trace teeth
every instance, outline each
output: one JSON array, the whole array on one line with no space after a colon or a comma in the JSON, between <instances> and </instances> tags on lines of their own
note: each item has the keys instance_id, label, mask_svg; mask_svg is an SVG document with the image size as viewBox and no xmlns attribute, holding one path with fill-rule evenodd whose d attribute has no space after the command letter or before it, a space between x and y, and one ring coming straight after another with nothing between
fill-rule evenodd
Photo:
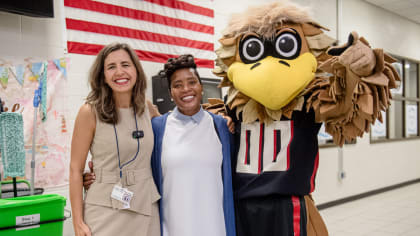
<instances>
[{"instance_id":1,"label":"teeth","mask_svg":"<svg viewBox=\"0 0 420 236\"><path fill-rule=\"evenodd\" d=\"M183 97L182 100L184 101L192 99L194 96L185 96L187 97Z\"/></svg>"},{"instance_id":2,"label":"teeth","mask_svg":"<svg viewBox=\"0 0 420 236\"><path fill-rule=\"evenodd\" d=\"M128 79L119 79L115 80L115 83L124 83L128 81Z\"/></svg>"}]
</instances>

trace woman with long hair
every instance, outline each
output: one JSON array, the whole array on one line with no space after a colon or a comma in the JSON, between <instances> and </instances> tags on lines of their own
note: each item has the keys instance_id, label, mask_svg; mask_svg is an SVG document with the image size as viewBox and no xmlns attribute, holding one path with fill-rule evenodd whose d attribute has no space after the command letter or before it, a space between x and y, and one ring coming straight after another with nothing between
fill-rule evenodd
<instances>
[{"instance_id":1,"label":"woman with long hair","mask_svg":"<svg viewBox=\"0 0 420 236\"><path fill-rule=\"evenodd\" d=\"M131 47L126 44L114 43L104 47L98 54L90 72L89 79L91 90L84 105L82 105L76 118L73 134L71 148L70 179L70 198L72 207L75 235L128 235L155 236L160 235L159 220L159 214L157 202L160 197L153 182L150 163L151 156L154 144L154 138L151 123L151 117L155 116L156 112L151 102L145 100L146 80L144 72L137 56ZM92 183L83 200L83 173L89 151L91 154L96 180Z\"/></svg>"}]
</instances>

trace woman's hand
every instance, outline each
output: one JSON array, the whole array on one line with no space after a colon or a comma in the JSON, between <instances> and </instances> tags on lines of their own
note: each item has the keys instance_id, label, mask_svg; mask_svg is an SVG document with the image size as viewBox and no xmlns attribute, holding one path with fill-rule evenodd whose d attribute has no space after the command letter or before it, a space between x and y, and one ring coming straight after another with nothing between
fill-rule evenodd
<instances>
[{"instance_id":1,"label":"woman's hand","mask_svg":"<svg viewBox=\"0 0 420 236\"><path fill-rule=\"evenodd\" d=\"M226 115L223 115L223 118L227 121L227 125L230 132L233 134L235 133L235 123L233 122L231 117Z\"/></svg>"},{"instance_id":2,"label":"woman's hand","mask_svg":"<svg viewBox=\"0 0 420 236\"><path fill-rule=\"evenodd\" d=\"M85 173L83 175L83 186L86 191L88 190L91 184L95 181L96 177L94 172L93 171L93 162L91 161L89 161L88 164L90 171L91 172Z\"/></svg>"},{"instance_id":3,"label":"woman's hand","mask_svg":"<svg viewBox=\"0 0 420 236\"><path fill-rule=\"evenodd\" d=\"M147 99L146 102L147 102L150 116L150 118L153 118L161 115L158 110L157 106L153 104L150 100Z\"/></svg>"},{"instance_id":4,"label":"woman's hand","mask_svg":"<svg viewBox=\"0 0 420 236\"><path fill-rule=\"evenodd\" d=\"M88 226L84 222L80 222L80 223L74 225L75 232L75 236L90 236L92 235L90 230Z\"/></svg>"}]
</instances>

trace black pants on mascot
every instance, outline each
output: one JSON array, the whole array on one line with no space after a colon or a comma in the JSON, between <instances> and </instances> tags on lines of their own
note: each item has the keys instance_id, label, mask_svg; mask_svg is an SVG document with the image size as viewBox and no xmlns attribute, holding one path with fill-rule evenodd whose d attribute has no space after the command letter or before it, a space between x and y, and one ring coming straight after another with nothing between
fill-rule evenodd
<instances>
[{"instance_id":1,"label":"black pants on mascot","mask_svg":"<svg viewBox=\"0 0 420 236\"><path fill-rule=\"evenodd\" d=\"M236 201L236 220L237 236L292 236L296 235L305 236L307 235L306 230L307 216L304 197L292 196L281 196L273 195L269 197L244 199Z\"/></svg>"}]
</instances>

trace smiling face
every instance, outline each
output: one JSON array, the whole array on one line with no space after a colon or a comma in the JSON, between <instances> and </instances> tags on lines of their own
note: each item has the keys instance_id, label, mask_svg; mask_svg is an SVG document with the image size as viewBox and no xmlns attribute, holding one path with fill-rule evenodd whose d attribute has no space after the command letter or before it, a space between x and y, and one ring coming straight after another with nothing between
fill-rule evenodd
<instances>
[{"instance_id":1,"label":"smiling face","mask_svg":"<svg viewBox=\"0 0 420 236\"><path fill-rule=\"evenodd\" d=\"M124 49L120 49L110 53L104 60L104 69L105 83L109 85L115 95L118 94L131 94L137 79L137 71L135 66L129 55Z\"/></svg>"},{"instance_id":2,"label":"smiling face","mask_svg":"<svg viewBox=\"0 0 420 236\"><path fill-rule=\"evenodd\" d=\"M170 92L173 99L180 112L185 115L192 116L200 110L200 105L202 97L202 86L200 83L198 78L194 72L194 70L190 68L183 68L175 71L172 75L170 79Z\"/></svg>"}]
</instances>

